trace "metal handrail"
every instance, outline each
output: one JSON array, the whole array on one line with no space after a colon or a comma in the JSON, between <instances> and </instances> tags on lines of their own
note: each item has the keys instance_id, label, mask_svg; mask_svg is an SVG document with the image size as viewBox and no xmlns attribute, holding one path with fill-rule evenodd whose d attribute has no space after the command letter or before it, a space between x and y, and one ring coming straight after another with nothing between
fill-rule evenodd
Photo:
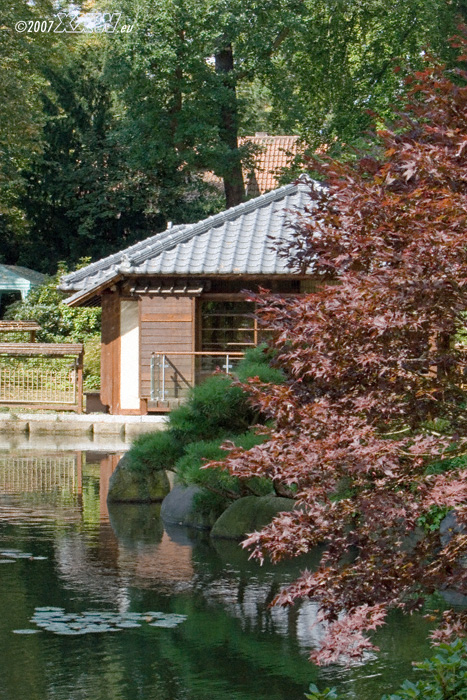
<instances>
[{"instance_id":1,"label":"metal handrail","mask_svg":"<svg viewBox=\"0 0 467 700\"><path fill-rule=\"evenodd\" d=\"M171 367L175 373L181 379L187 388L191 388L193 386L170 359L169 356L174 357L220 357L225 358L225 362L224 367L226 374L230 374L232 368L231 361L234 358L239 359L245 356L243 352L195 351L176 351L172 352L153 352L151 358L150 397L152 401L158 400L165 401L167 397L167 388L166 368ZM159 371L156 384L156 365L159 369ZM159 357L159 362L156 361Z\"/></svg>"},{"instance_id":2,"label":"metal handrail","mask_svg":"<svg viewBox=\"0 0 467 700\"><path fill-rule=\"evenodd\" d=\"M227 354L230 356L241 357L245 356L243 352L217 351L213 352L205 351L171 351L166 353L158 352L153 352L153 356L156 355L164 355L162 354L173 356L226 356Z\"/></svg>"}]
</instances>

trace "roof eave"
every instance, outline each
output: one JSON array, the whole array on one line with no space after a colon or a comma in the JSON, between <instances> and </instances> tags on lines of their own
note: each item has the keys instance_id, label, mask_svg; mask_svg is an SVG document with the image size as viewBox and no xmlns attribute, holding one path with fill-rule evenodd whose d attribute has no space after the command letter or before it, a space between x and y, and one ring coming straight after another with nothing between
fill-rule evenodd
<instances>
[{"instance_id":1,"label":"roof eave","mask_svg":"<svg viewBox=\"0 0 467 700\"><path fill-rule=\"evenodd\" d=\"M77 291L69 297L65 299L65 303L72 308L83 306L91 299L96 296L101 294L105 289L119 281L122 277L122 275L118 274L110 278L102 281L99 284L93 285L82 290Z\"/></svg>"}]
</instances>

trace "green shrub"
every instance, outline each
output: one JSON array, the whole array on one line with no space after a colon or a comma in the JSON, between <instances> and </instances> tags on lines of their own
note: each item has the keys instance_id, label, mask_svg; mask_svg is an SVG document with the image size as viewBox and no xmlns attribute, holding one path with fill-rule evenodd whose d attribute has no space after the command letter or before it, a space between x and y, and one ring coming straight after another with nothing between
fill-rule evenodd
<instances>
[{"instance_id":1,"label":"green shrub","mask_svg":"<svg viewBox=\"0 0 467 700\"><path fill-rule=\"evenodd\" d=\"M8 307L5 313L5 318L13 320L34 320L42 327L37 333L37 341L47 343L84 343L84 389L89 390L100 389L100 343L101 309L93 307L73 308L67 306L64 300L66 296L56 288L60 278L67 270L62 265L55 276L46 278L44 283L32 289L24 301L18 301ZM28 366L41 366L42 358L29 358L27 362ZM58 369L58 362L54 362L54 367ZM50 358L47 365L50 366Z\"/></svg>"},{"instance_id":2,"label":"green shrub","mask_svg":"<svg viewBox=\"0 0 467 700\"><path fill-rule=\"evenodd\" d=\"M225 498L233 498L252 494L260 496L273 492L272 482L264 478L254 477L242 482L221 468L204 469L206 461L218 461L227 456L226 450L220 448L225 439L218 439L213 441L200 441L187 446L183 455L177 462L175 466L178 481L185 485L193 484L204 488ZM264 436L258 435L251 431L241 435L232 437L232 442L237 446L249 449L255 445L259 444L264 440Z\"/></svg>"},{"instance_id":3,"label":"green shrub","mask_svg":"<svg viewBox=\"0 0 467 700\"><path fill-rule=\"evenodd\" d=\"M285 376L282 370L274 368L270 364L272 357L266 346L261 345L247 351L244 358L237 366L235 373L240 381L246 382L248 378L254 377L258 377L262 382L267 383L279 384L284 381Z\"/></svg>"},{"instance_id":4,"label":"green shrub","mask_svg":"<svg viewBox=\"0 0 467 700\"><path fill-rule=\"evenodd\" d=\"M253 478L241 484L237 478L230 476L225 470L206 470L202 468L206 460L220 460L227 454L219 447L227 439L233 440L237 445L248 449L265 439L247 429L257 420L257 415L249 404L247 395L240 386L236 386L232 377L218 373L193 389L186 404L170 412L167 430L162 433L142 435L133 444L128 454L129 468L142 471L164 468L175 469L180 483L198 485L220 494L221 499L246 492L264 496L272 491L272 486L267 479ZM283 381L284 375L268 365L269 356L264 348L256 348L248 352L238 367L238 374L243 381L250 376L258 376L263 381Z\"/></svg>"},{"instance_id":5,"label":"green shrub","mask_svg":"<svg viewBox=\"0 0 467 700\"><path fill-rule=\"evenodd\" d=\"M417 525L422 528L428 533L438 531L442 521L452 509L451 507L434 505L417 519Z\"/></svg>"},{"instance_id":6,"label":"green shrub","mask_svg":"<svg viewBox=\"0 0 467 700\"><path fill-rule=\"evenodd\" d=\"M415 668L428 674L428 678L414 683L406 680L397 693L383 696L382 700L407 700L411 699L430 700L467 700L467 647L465 641L457 640L450 644L441 644L436 648L437 654L423 662L414 664Z\"/></svg>"},{"instance_id":7,"label":"green shrub","mask_svg":"<svg viewBox=\"0 0 467 700\"><path fill-rule=\"evenodd\" d=\"M247 394L240 387L233 384L233 378L222 373L211 377L193 389L186 404L170 413L169 428L175 438L186 444L200 440L209 440L243 433L257 420L257 415L249 403ZM271 358L263 346L248 351L236 370L236 374L241 381L246 381L248 377L258 376L261 381L277 383L284 381L284 376L282 372L271 367L268 363Z\"/></svg>"},{"instance_id":8,"label":"green shrub","mask_svg":"<svg viewBox=\"0 0 467 700\"><path fill-rule=\"evenodd\" d=\"M65 295L57 289L60 277L67 271L62 265L55 276L46 278L44 283L32 289L24 301L17 302L8 307L5 313L5 318L15 320L35 320L42 328L37 334L37 341L50 343L73 342L83 343L90 337L100 333L101 319L101 309L92 307L72 308L64 303Z\"/></svg>"},{"instance_id":9,"label":"green shrub","mask_svg":"<svg viewBox=\"0 0 467 700\"><path fill-rule=\"evenodd\" d=\"M193 389L187 403L172 412L169 419L169 429L175 439L186 445L199 440L210 440L230 434L240 433L245 431L254 419L254 413L248 403L247 397L240 387L233 386L231 377L219 374L209 378L203 383Z\"/></svg>"},{"instance_id":10,"label":"green shrub","mask_svg":"<svg viewBox=\"0 0 467 700\"><path fill-rule=\"evenodd\" d=\"M96 390L100 388L101 346L101 340L100 335L91 336L84 342L84 366L83 370L84 388L88 391Z\"/></svg>"},{"instance_id":11,"label":"green shrub","mask_svg":"<svg viewBox=\"0 0 467 700\"><path fill-rule=\"evenodd\" d=\"M175 441L169 431L165 431L143 434L136 438L127 454L127 468L133 471L144 472L156 471L162 469L173 469L177 460L183 452L183 447L179 442Z\"/></svg>"},{"instance_id":12,"label":"green shrub","mask_svg":"<svg viewBox=\"0 0 467 700\"><path fill-rule=\"evenodd\" d=\"M214 523L231 503L231 499L217 493L203 489L194 496L193 502L196 512L200 514L204 522Z\"/></svg>"},{"instance_id":13,"label":"green shrub","mask_svg":"<svg viewBox=\"0 0 467 700\"><path fill-rule=\"evenodd\" d=\"M343 700L337 694L335 688L327 688L320 692L316 685L312 684L309 686L310 694L305 694L305 697L309 700Z\"/></svg>"},{"instance_id":14,"label":"green shrub","mask_svg":"<svg viewBox=\"0 0 467 700\"><path fill-rule=\"evenodd\" d=\"M191 484L211 489L218 492L226 495L229 493L239 493L238 480L226 471L221 469L202 469L207 460L219 460L224 458L226 453L220 446L223 440L218 440L209 441L201 441L188 445L183 456L177 462L175 468L177 476L177 480L184 485L189 485Z\"/></svg>"},{"instance_id":15,"label":"green shrub","mask_svg":"<svg viewBox=\"0 0 467 700\"><path fill-rule=\"evenodd\" d=\"M467 455L463 455L451 458L447 458L430 463L426 469L426 474L440 474L451 470L458 469L462 469L467 467Z\"/></svg>"}]
</instances>

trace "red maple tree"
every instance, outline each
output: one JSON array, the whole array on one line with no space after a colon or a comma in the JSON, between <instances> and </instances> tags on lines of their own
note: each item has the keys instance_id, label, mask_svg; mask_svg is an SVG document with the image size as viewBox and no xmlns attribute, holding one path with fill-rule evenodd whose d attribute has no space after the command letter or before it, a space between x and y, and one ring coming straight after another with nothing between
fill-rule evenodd
<instances>
[{"instance_id":1,"label":"red maple tree","mask_svg":"<svg viewBox=\"0 0 467 700\"><path fill-rule=\"evenodd\" d=\"M324 176L325 188L310 181L310 208L294 226L294 241L284 252L296 270L312 269L321 283L315 292L293 300L267 295L256 296L261 322L272 331L276 362L289 378L283 386L263 385L253 379L249 386L253 403L273 422L268 441L248 451L232 449L227 467L238 477L267 476L283 491L287 487L297 500L297 509L277 516L269 526L245 540L254 557L269 556L273 561L306 553L324 542L324 551L317 571L306 571L277 597L276 603L286 605L306 596L318 601L328 634L313 659L326 664L342 655L354 657L373 646L365 633L382 624L389 608L421 609L425 594L444 588L466 590L467 570L459 563L467 543L461 524L467 525L467 471L461 458L467 433L464 355L456 345L456 336L466 325L467 295L467 72L460 67L449 72L431 64L413 77L404 111L395 127L380 132L381 157L363 157L352 166L329 160L311 163ZM443 547L436 524L448 509L455 509L459 527ZM466 54L467 41L459 42ZM459 617L456 629L466 621Z\"/></svg>"}]
</instances>

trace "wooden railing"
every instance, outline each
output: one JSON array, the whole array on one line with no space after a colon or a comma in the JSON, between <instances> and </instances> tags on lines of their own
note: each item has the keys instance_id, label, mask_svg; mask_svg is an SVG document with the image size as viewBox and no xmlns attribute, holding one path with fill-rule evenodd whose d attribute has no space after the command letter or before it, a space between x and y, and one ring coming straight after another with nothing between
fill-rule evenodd
<instances>
[{"instance_id":1,"label":"wooden railing","mask_svg":"<svg viewBox=\"0 0 467 700\"><path fill-rule=\"evenodd\" d=\"M239 360L244 356L244 352L177 352L163 353L153 352L151 359L151 393L150 398L151 402L165 402L173 400L182 400L186 398L191 388L218 371L231 374Z\"/></svg>"}]
</instances>

